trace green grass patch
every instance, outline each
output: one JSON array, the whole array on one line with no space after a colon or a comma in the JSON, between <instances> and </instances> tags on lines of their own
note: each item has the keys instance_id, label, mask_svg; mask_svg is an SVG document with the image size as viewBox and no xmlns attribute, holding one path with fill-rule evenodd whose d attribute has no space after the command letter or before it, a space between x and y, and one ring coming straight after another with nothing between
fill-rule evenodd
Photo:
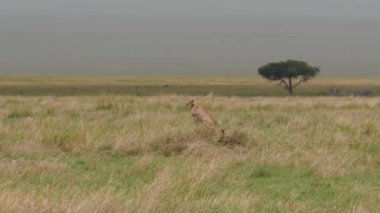
<instances>
[{"instance_id":1,"label":"green grass patch","mask_svg":"<svg viewBox=\"0 0 380 213\"><path fill-rule=\"evenodd\" d=\"M31 117L33 115L31 111L21 110L19 111L13 111L9 113L8 114L6 118L11 119L15 119L24 118Z\"/></svg>"},{"instance_id":2,"label":"green grass patch","mask_svg":"<svg viewBox=\"0 0 380 213\"><path fill-rule=\"evenodd\" d=\"M310 169L290 166L276 166L254 165L244 162L238 162L232 164L221 173L213 179L213 183L217 185L216 188L227 190L235 189L240 187L244 188L252 193L262 195L264 200L264 209L276 211L281 210L277 204L281 201L289 201L308 204L316 208L320 207L324 209L337 208L348 208L354 204L359 205L364 196L363 192L355 192L354 188L358 186L368 187L368 184L374 186L380 183L373 175L365 174L358 176L335 177L327 178L321 178ZM214 193L221 193L220 191Z\"/></svg>"}]
</instances>

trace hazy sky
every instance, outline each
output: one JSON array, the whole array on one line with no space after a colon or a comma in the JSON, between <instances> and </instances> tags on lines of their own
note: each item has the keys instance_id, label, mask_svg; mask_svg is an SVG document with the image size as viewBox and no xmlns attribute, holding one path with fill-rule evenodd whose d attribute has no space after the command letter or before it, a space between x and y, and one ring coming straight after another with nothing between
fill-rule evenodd
<instances>
[{"instance_id":1,"label":"hazy sky","mask_svg":"<svg viewBox=\"0 0 380 213\"><path fill-rule=\"evenodd\" d=\"M380 75L380 0L184 0L0 0L0 73L55 74L91 73L102 74L213 75L255 75L259 66L272 61L291 59L305 60L314 65L320 66L324 75Z\"/></svg>"}]
</instances>

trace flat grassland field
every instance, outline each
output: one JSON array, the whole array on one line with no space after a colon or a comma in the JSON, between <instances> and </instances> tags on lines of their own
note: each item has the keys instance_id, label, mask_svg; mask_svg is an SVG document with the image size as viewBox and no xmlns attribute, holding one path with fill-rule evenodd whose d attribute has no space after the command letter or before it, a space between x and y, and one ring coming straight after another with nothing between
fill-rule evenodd
<instances>
[{"instance_id":1,"label":"flat grassland field","mask_svg":"<svg viewBox=\"0 0 380 213\"><path fill-rule=\"evenodd\" d=\"M378 212L380 207L380 114L379 79L321 78L295 89L296 97L286 97L280 86L272 85L260 79L247 79L207 78L203 79L100 77L94 78L72 77L0 77L0 212ZM213 134L213 130L204 125L196 125L184 103L189 98L194 98L212 112L226 132L224 139L220 140ZM332 86L349 91L370 90L375 94L371 97L335 97L321 96ZM166 89L172 92L161 92Z\"/></svg>"},{"instance_id":2,"label":"flat grassland field","mask_svg":"<svg viewBox=\"0 0 380 213\"><path fill-rule=\"evenodd\" d=\"M17 76L0 76L0 95L16 95L31 96L52 95L57 96L92 95L106 94L148 96L175 94L180 95L207 95L211 93L218 96L238 96L242 97L263 96L286 96L287 92L276 82L270 82L261 78L252 78L200 77L127 77L123 76L117 77L89 77L81 76L65 77ZM335 88L341 91L346 96L359 92L370 92L372 96L380 96L380 77L344 78L334 77L319 77L296 88L294 92L298 96L325 96L329 94L330 88Z\"/></svg>"}]
</instances>

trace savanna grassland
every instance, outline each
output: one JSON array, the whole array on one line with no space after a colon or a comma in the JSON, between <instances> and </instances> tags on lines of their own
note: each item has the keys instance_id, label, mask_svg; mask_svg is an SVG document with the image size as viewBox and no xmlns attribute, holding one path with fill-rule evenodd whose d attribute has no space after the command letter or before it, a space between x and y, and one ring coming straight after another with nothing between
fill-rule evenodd
<instances>
[{"instance_id":1,"label":"savanna grassland","mask_svg":"<svg viewBox=\"0 0 380 213\"><path fill-rule=\"evenodd\" d=\"M0 76L0 95L45 96L49 95L58 96L75 96L79 95L92 96L101 94L146 96L167 95L177 94L178 95L207 95L211 93L218 96L237 96L241 97L264 96L286 96L287 92L280 87L275 81L271 83L261 78L253 77L192 77L127 77L123 76L115 77L60 76ZM371 92L372 96L380 96L380 77L363 77L359 78L351 77L319 77L295 89L295 94L299 96L325 96L329 94L329 89L333 87L342 91L347 95L353 94L359 91L367 91Z\"/></svg>"},{"instance_id":2,"label":"savanna grassland","mask_svg":"<svg viewBox=\"0 0 380 213\"><path fill-rule=\"evenodd\" d=\"M380 97L226 97L214 95L196 96L163 94L146 96L108 94L104 93L89 95L0 95L0 212L378 212L380 206ZM220 141L209 127L195 125L189 112L184 103L191 96L213 112L226 132L226 138ZM3 78L2 86L27 85L26 81L22 83ZM49 84L60 85L56 79Z\"/></svg>"}]
</instances>

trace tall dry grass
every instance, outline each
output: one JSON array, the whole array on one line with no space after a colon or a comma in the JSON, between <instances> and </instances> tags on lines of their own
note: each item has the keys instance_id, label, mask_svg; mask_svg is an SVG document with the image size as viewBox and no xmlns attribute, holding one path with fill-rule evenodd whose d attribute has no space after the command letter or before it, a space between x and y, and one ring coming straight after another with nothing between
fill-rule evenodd
<instances>
[{"instance_id":1,"label":"tall dry grass","mask_svg":"<svg viewBox=\"0 0 380 213\"><path fill-rule=\"evenodd\" d=\"M166 96L146 97L101 95L97 97L0 97L0 211L9 212L31 211L36 212L125 212L221 212L278 211L298 212L313 211L376 212L380 207L380 169L380 98L337 98L329 97L307 98L294 97L274 98L263 97L249 98L231 97L227 98L208 96L195 98L213 112L226 132L226 139L220 142L211 129L195 125L184 103L188 96Z\"/></svg>"}]
</instances>

